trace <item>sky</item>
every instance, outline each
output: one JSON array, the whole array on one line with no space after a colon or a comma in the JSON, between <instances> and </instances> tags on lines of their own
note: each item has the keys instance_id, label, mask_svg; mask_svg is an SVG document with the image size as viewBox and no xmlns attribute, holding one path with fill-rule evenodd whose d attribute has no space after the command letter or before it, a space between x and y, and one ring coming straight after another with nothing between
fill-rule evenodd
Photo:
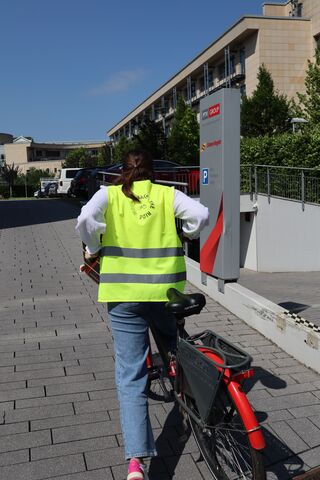
<instances>
[{"instance_id":1,"label":"sky","mask_svg":"<svg viewBox=\"0 0 320 480\"><path fill-rule=\"evenodd\" d=\"M244 15L262 14L262 0L164 0L156 2L151 0L43 0L1 0L0 15L0 132L33 137L38 142L107 140L107 131L197 55L217 39L223 32Z\"/></svg>"}]
</instances>

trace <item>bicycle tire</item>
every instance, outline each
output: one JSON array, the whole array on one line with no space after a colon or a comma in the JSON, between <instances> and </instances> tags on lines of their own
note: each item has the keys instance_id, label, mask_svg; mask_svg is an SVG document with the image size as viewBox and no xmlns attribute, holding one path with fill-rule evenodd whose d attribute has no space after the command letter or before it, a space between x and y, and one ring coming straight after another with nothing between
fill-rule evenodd
<instances>
[{"instance_id":1,"label":"bicycle tire","mask_svg":"<svg viewBox=\"0 0 320 480\"><path fill-rule=\"evenodd\" d=\"M217 480L235 480L239 479L258 480L265 480L266 476L262 452L252 448L245 430L243 422L235 404L232 399L224 384L222 384L220 389L216 398L210 429L204 432L189 414L189 423L200 452L208 468L213 476ZM184 399L189 408L193 410L196 415L198 414L195 402L191 397L184 395Z\"/></svg>"},{"instance_id":2,"label":"bicycle tire","mask_svg":"<svg viewBox=\"0 0 320 480\"><path fill-rule=\"evenodd\" d=\"M172 401L173 397L173 387L172 383L169 379L165 373L165 364L161 355L157 352L152 355L153 357L154 368L155 378L152 378L153 374L149 375L147 383L147 391L149 398L160 401L168 402Z\"/></svg>"}]
</instances>

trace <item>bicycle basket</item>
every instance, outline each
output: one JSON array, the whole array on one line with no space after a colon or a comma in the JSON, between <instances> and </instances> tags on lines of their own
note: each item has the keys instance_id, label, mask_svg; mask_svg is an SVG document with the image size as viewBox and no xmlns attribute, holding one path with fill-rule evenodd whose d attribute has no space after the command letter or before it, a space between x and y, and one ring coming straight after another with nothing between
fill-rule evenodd
<instances>
[{"instance_id":1,"label":"bicycle basket","mask_svg":"<svg viewBox=\"0 0 320 480\"><path fill-rule=\"evenodd\" d=\"M206 423L208 422L212 409L224 371L227 368L235 371L249 368L252 360L252 357L244 351L213 332L208 330L185 339L179 338L178 354L179 364L183 371L187 383L196 402L202 420Z\"/></svg>"},{"instance_id":2,"label":"bicycle basket","mask_svg":"<svg viewBox=\"0 0 320 480\"><path fill-rule=\"evenodd\" d=\"M186 339L179 338L178 354L179 368L181 368L183 372L183 376L196 402L200 416L205 423L208 421L219 385L222 377L223 371L216 368L215 364L207 357L195 346Z\"/></svg>"},{"instance_id":3,"label":"bicycle basket","mask_svg":"<svg viewBox=\"0 0 320 480\"><path fill-rule=\"evenodd\" d=\"M214 350L223 361L223 363L211 361L224 369L227 368L234 371L244 370L249 368L253 358L246 352L237 346L220 336L209 330L207 330L187 338L188 342L196 347L207 347Z\"/></svg>"}]
</instances>

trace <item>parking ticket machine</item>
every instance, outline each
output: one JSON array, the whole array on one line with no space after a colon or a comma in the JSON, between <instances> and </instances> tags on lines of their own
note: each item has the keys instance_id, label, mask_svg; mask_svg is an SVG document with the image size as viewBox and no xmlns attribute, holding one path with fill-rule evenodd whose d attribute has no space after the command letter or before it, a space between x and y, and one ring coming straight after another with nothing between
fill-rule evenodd
<instances>
[{"instance_id":1,"label":"parking ticket machine","mask_svg":"<svg viewBox=\"0 0 320 480\"><path fill-rule=\"evenodd\" d=\"M200 241L200 269L202 273L202 282L206 284L206 275L217 277L220 291L224 291L224 282L233 281L239 279L240 225L240 89L224 88L200 100L200 202L208 207L210 214L209 225L201 232Z\"/></svg>"}]
</instances>

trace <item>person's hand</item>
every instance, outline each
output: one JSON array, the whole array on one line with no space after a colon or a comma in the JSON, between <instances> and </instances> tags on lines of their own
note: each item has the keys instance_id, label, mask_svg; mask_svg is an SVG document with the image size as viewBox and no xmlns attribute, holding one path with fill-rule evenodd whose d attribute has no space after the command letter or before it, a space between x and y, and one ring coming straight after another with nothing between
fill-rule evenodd
<instances>
[{"instance_id":1,"label":"person's hand","mask_svg":"<svg viewBox=\"0 0 320 480\"><path fill-rule=\"evenodd\" d=\"M97 259L98 258L100 253L99 251L93 254L89 254L86 250L85 255L85 259L89 261L93 261Z\"/></svg>"},{"instance_id":2,"label":"person's hand","mask_svg":"<svg viewBox=\"0 0 320 480\"><path fill-rule=\"evenodd\" d=\"M183 243L187 242L188 241L190 240L185 236L183 231L182 230L179 234L180 241Z\"/></svg>"}]
</instances>

